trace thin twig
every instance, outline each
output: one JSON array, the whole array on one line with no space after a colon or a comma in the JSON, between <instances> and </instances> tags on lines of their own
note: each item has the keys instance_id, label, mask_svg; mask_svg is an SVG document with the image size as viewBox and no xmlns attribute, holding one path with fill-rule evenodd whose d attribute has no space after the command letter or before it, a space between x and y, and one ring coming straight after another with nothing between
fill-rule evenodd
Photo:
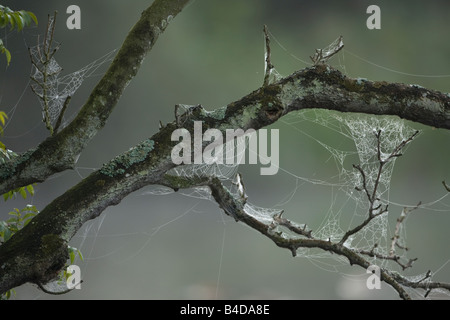
<instances>
[{"instance_id":1,"label":"thin twig","mask_svg":"<svg viewBox=\"0 0 450 320\"><path fill-rule=\"evenodd\" d=\"M341 35L340 37L331 44L329 45L330 49L328 52L324 53L324 49L316 49L314 56L310 56L311 60L312 60L314 65L316 65L320 63L324 63L337 53L344 47L343 38ZM337 42L337 46L333 47L330 46Z\"/></svg>"},{"instance_id":2,"label":"thin twig","mask_svg":"<svg viewBox=\"0 0 450 320\"><path fill-rule=\"evenodd\" d=\"M353 168L357 169L360 173L362 178L362 189L358 187L356 187L354 188L358 191L364 191L366 194L369 201L372 202L372 198L368 189L367 190L366 176L364 170L358 165L353 165Z\"/></svg>"},{"instance_id":3,"label":"thin twig","mask_svg":"<svg viewBox=\"0 0 450 320\"><path fill-rule=\"evenodd\" d=\"M376 257L377 259L386 260L390 260L396 262L404 271L408 268L412 267L413 262L414 262L418 259L416 258L410 259L405 263L402 262L400 256L396 255L385 255L375 252L375 250L376 246L369 251L365 250L358 250L357 252L361 254L366 255L370 257Z\"/></svg>"},{"instance_id":4,"label":"thin twig","mask_svg":"<svg viewBox=\"0 0 450 320\"><path fill-rule=\"evenodd\" d=\"M296 224L285 218L281 217L284 212L283 209L279 214L274 216L273 218L275 223L273 226L275 229L276 225L280 225L285 227L295 233L306 237L312 239L312 230L306 230L306 224L302 227L297 226Z\"/></svg>"},{"instance_id":5,"label":"thin twig","mask_svg":"<svg viewBox=\"0 0 450 320\"><path fill-rule=\"evenodd\" d=\"M36 94L43 104L43 121L52 136L55 134L61 123L62 117L66 107L70 99L66 100L58 118L56 126L54 128L51 122L49 107L48 87L48 78L56 75L62 70L58 69L52 72L48 72L49 65L54 55L59 48L59 45L52 49L56 24L56 19L57 11L54 11L53 20L51 23L51 18L49 14L48 17L47 26L43 44L41 49L38 36L37 53L40 61L35 61L29 48L29 53L31 62L38 72L42 73L42 79L41 81L32 76L31 79L42 89L42 93L38 93L31 85L32 92Z\"/></svg>"},{"instance_id":6,"label":"thin twig","mask_svg":"<svg viewBox=\"0 0 450 320\"><path fill-rule=\"evenodd\" d=\"M263 87L269 85L270 80L270 76L274 67L271 62L271 56L270 39L268 29L266 25L264 25L263 29L265 37L265 44L266 48L265 59L265 74L264 78Z\"/></svg>"},{"instance_id":7,"label":"thin twig","mask_svg":"<svg viewBox=\"0 0 450 320\"><path fill-rule=\"evenodd\" d=\"M342 244L344 244L350 236L355 234L361 230L365 227L374 219L379 216L380 216L388 211L388 207L387 205L384 209L379 212L375 214L370 214L361 224L350 230L346 232L342 238L339 243Z\"/></svg>"},{"instance_id":8,"label":"thin twig","mask_svg":"<svg viewBox=\"0 0 450 320\"><path fill-rule=\"evenodd\" d=\"M408 214L418 208L421 204L421 202L419 202L415 207L409 208L404 207L400 216L397 220L396 226L395 228L394 235L392 238L390 253L391 257L395 255L395 247L399 247L403 249L408 250L407 248L404 248L399 245L398 244L398 240L400 237L400 229L403 222Z\"/></svg>"},{"instance_id":9,"label":"thin twig","mask_svg":"<svg viewBox=\"0 0 450 320\"><path fill-rule=\"evenodd\" d=\"M293 256L296 256L298 248L317 248L346 257L349 261L351 265L358 265L366 269L370 266L370 263L358 252L344 246L340 243L336 243L330 240L324 240L312 238L288 238L281 232L273 232L273 225L264 223L245 211L245 207L242 204L242 200L232 196L228 190L221 182L219 178L210 178L208 184L211 190L213 197L223 210L229 215L233 217L238 221L242 222L261 233L270 239L278 246L290 250ZM387 271L380 267L380 278L391 286L397 291L401 298L409 300L410 296L398 281ZM282 212L273 218L281 219ZM400 275L397 279L404 279ZM294 225L290 221L288 225Z\"/></svg>"},{"instance_id":10,"label":"thin twig","mask_svg":"<svg viewBox=\"0 0 450 320\"><path fill-rule=\"evenodd\" d=\"M64 104L61 110L56 123L54 127L54 131L55 135L57 133L60 126L61 125L64 114L70 102L71 98L71 96L67 96L65 100Z\"/></svg>"}]
</instances>

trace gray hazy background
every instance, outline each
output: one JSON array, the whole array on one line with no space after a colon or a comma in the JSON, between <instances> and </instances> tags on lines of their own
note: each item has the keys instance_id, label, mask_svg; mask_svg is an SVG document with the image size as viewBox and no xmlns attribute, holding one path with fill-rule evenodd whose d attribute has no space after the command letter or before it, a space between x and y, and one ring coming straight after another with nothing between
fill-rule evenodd
<instances>
[{"instance_id":1,"label":"gray hazy background","mask_svg":"<svg viewBox=\"0 0 450 320\"><path fill-rule=\"evenodd\" d=\"M171 123L175 104L201 104L210 111L236 100L256 89L262 84L264 47L262 27L265 23L284 48L272 40L272 61L279 73L285 75L308 66L292 56L308 61L315 48L325 47L340 35L344 35L345 51L329 62L352 77L416 84L444 92L450 92L450 77L435 77L450 74L450 6L448 1L381 1L195 0L170 25L146 59L136 78L131 82L107 124L82 153L75 170L58 174L35 187L36 195L26 201L16 200L0 204L0 214L3 219L12 208L31 203L42 209L52 200L110 159L157 132L159 121ZM107 209L100 218L86 224L72 241L72 245L82 250L85 260L76 262L81 268L83 280L82 288L63 296L48 296L28 284L17 289L17 299L357 299L396 299L398 294L384 284L381 290L370 291L365 288L366 271L356 267L327 265L313 259L293 258L289 251L278 248L268 239L225 216L215 203L175 194L156 196L148 194L150 187L134 192L118 205ZM14 57L7 69L4 56L0 56L0 109L8 113L9 121L2 141L13 151L22 152L40 143L48 134L42 121L39 102L27 86L31 68L26 47L36 45L37 35L44 33L48 14L58 10L56 40L63 43L55 58L64 69L63 74L75 71L118 47L141 13L152 1L135 0L129 1L48 1L14 0L1 3L15 10L24 9L35 12L40 25L19 32L2 29L0 35ZM331 204L333 189L296 180L295 176L326 180L338 172L328 153L314 139L280 122L270 127L280 129L280 166L284 169L275 176L259 176L259 166L242 166L249 201L258 206L283 208L287 218L315 227L319 226ZM423 132L397 163L391 183L390 201L410 205L435 201L445 194L441 182L444 178L450 183L449 155L450 132L412 124ZM407 222L409 257L420 257L409 274L420 274L430 269L437 272L434 280L450 281L448 234L450 201L446 198L427 210L418 210ZM76 114L99 78L106 65L86 80L73 98L67 115ZM341 142L327 130L311 122L302 121L297 128L323 142L337 145ZM66 8L72 4L80 5L82 30L66 29ZM366 8L373 3L381 7L381 30L368 30ZM393 224L402 207L393 205L390 210ZM434 77L414 76L391 71L386 68L417 75L430 75ZM368 60L371 64L355 57L351 53ZM350 143L342 140L342 147L348 147Z\"/></svg>"}]
</instances>

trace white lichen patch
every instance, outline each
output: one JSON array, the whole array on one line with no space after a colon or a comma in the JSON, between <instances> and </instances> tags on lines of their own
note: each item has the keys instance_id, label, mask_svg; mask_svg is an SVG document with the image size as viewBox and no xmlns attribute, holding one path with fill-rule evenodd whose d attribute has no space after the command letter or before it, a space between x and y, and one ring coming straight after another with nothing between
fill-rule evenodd
<instances>
[{"instance_id":1,"label":"white lichen patch","mask_svg":"<svg viewBox=\"0 0 450 320\"><path fill-rule=\"evenodd\" d=\"M282 86L282 90L279 96L281 104L285 106L291 105L293 101L297 100L301 100L305 96L313 94L318 94L323 92L323 85L319 81L315 79L309 84L307 88L306 88L301 84L301 80L297 79L297 80L290 82L286 83Z\"/></svg>"},{"instance_id":2,"label":"white lichen patch","mask_svg":"<svg viewBox=\"0 0 450 320\"><path fill-rule=\"evenodd\" d=\"M135 147L131 148L129 151L122 155L118 156L104 165L100 171L103 174L111 177L122 174L126 173L126 169L128 169L135 164L136 164L145 160L150 152L154 149L154 140L146 140Z\"/></svg>"},{"instance_id":3,"label":"white lichen patch","mask_svg":"<svg viewBox=\"0 0 450 320\"><path fill-rule=\"evenodd\" d=\"M212 111L207 111L205 110L206 115L217 120L222 120L224 119L227 107L225 106L220 108L219 108Z\"/></svg>"},{"instance_id":4,"label":"white lichen patch","mask_svg":"<svg viewBox=\"0 0 450 320\"><path fill-rule=\"evenodd\" d=\"M356 78L356 83L359 85L363 85L364 83L365 82L369 81L365 78Z\"/></svg>"}]
</instances>

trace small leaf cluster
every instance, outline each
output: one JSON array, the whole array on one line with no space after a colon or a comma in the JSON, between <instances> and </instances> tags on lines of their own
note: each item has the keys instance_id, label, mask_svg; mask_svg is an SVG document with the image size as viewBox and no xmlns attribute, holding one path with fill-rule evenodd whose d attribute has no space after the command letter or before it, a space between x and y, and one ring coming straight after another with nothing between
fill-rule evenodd
<instances>
[{"instance_id":1,"label":"small leaf cluster","mask_svg":"<svg viewBox=\"0 0 450 320\"><path fill-rule=\"evenodd\" d=\"M22 209L13 208L15 209L8 214L12 217L5 221L0 221L0 244L1 244L7 241L18 231L28 224L35 215L40 213L34 205L28 205ZM9 191L2 195L5 201L14 198L16 194L20 194L25 200L27 197L27 190L30 195L34 195L34 189L32 185L21 187ZM18 156L16 153L6 148L6 147L0 140L0 165ZM3 136L4 128L7 118L8 118L6 113L0 110L0 136ZM0 300L10 299L11 296L15 294L14 288L0 295Z\"/></svg>"},{"instance_id":2,"label":"small leaf cluster","mask_svg":"<svg viewBox=\"0 0 450 320\"><path fill-rule=\"evenodd\" d=\"M29 194L33 196L34 194L34 190L33 185L28 185L26 186L17 188L13 190L11 190L3 194L3 197L5 201L6 201L15 197L16 194L20 194L24 200L25 199L27 198L27 190Z\"/></svg>"},{"instance_id":3,"label":"small leaf cluster","mask_svg":"<svg viewBox=\"0 0 450 320\"><path fill-rule=\"evenodd\" d=\"M22 209L14 208L9 214L10 218L5 221L0 221L0 244L7 241L17 232L28 224L39 212L34 205L28 205ZM33 12L23 10L15 11L0 4L0 28L4 28L10 25L10 29L20 31L34 22L37 26L38 21ZM34 190L32 184L9 191L3 195L5 201L14 198L16 194L20 194L25 200L27 197L27 190L30 195L34 195ZM0 165L5 163L18 155L8 149L0 140ZM0 38L0 54L5 54L8 66L11 60L11 52L5 47L4 43ZM8 118L6 112L0 111L0 136L3 135L5 123ZM0 300L9 299L16 292L12 289L0 295Z\"/></svg>"},{"instance_id":4,"label":"small leaf cluster","mask_svg":"<svg viewBox=\"0 0 450 320\"><path fill-rule=\"evenodd\" d=\"M0 135L3 135L4 130L3 129L4 126L6 122L7 116L6 112L0 111L0 124L1 122L0 129ZM6 148L4 144L0 142L0 150L6 151Z\"/></svg>"},{"instance_id":5,"label":"small leaf cluster","mask_svg":"<svg viewBox=\"0 0 450 320\"><path fill-rule=\"evenodd\" d=\"M5 242L9 240L13 234L28 224L34 216L36 216L39 212L34 205L28 205L21 210L16 208L8 214L12 217L5 221L0 221L0 242ZM15 289L10 289L0 296L0 300L7 300L11 298L11 296L16 294Z\"/></svg>"},{"instance_id":6,"label":"small leaf cluster","mask_svg":"<svg viewBox=\"0 0 450 320\"><path fill-rule=\"evenodd\" d=\"M0 235L2 242L8 241L11 237L14 234L28 224L34 216L36 216L39 212L34 205L27 205L26 207L20 210L15 207L13 211L9 212L10 218L5 221L0 221Z\"/></svg>"},{"instance_id":7,"label":"small leaf cluster","mask_svg":"<svg viewBox=\"0 0 450 320\"><path fill-rule=\"evenodd\" d=\"M33 217L40 213L34 205L28 205L22 209L14 208L9 214L10 218L5 221L0 221L0 244L7 241L17 232L29 223ZM25 200L27 197L27 190L30 195L34 195L34 189L32 185L24 186L7 192L3 195L4 201L14 198L16 194L20 194ZM0 165L17 156L16 153L6 148L6 147L0 140ZM7 117L6 113L0 110L0 135L3 135L5 123L6 123ZM12 295L15 295L15 290L11 289L0 296L0 300L10 299Z\"/></svg>"}]
</instances>

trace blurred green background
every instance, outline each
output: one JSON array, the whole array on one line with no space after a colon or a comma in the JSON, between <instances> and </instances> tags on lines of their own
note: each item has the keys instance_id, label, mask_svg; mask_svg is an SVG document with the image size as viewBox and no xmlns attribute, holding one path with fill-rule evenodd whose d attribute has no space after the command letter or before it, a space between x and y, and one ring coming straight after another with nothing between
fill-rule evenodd
<instances>
[{"instance_id":1,"label":"blurred green background","mask_svg":"<svg viewBox=\"0 0 450 320\"><path fill-rule=\"evenodd\" d=\"M202 104L208 111L227 104L255 90L262 84L264 45L262 27L265 23L275 38L272 42L272 61L279 73L285 76L308 65L298 59L308 62L315 49L325 47L340 35L344 36L345 50L329 63L351 77L415 84L450 93L450 6L448 1L394 1L208 0L195 0L173 20L145 61L136 78L131 82L104 129L95 137L82 154L75 170L58 174L36 187L36 195L25 202L18 200L0 204L0 218L13 208L31 202L41 210L52 200L110 159L155 133L160 119L164 123L174 121L174 104ZM368 291L365 286L366 272L357 267L327 265L313 259L293 258L288 251L278 248L269 240L226 217L215 203L177 194L154 196L149 194L150 187L133 193L118 205L107 209L100 218L85 225L73 240L72 245L82 250L85 260L75 262L81 267L83 282L81 289L62 296L48 296L28 284L17 289L17 299L357 299L397 299L397 294L384 284L381 290ZM127 33L151 1L85 1L18 1L1 2L14 10L24 9L35 12L40 25L19 32L2 29L0 35L13 56L10 67L0 56L0 108L9 114L9 122L2 140L10 149L20 153L34 146L47 137L38 101L28 87L31 66L26 47L36 45L37 36L44 33L48 14L58 10L56 40L63 44L55 57L66 73L73 72L120 46ZM319 226L332 203L333 188L303 182L295 177L327 180L338 172L328 153L316 140L346 148L351 145L313 122L301 121L295 129L280 122L270 127L280 129L280 172L275 176L259 176L259 166L242 166L249 201L258 206L284 208L286 218L315 227ZM390 200L395 203L413 205L420 201L427 203L437 200L445 194L441 181L445 179L450 182L449 155L450 131L410 124L423 132L397 162L391 185ZM420 274L430 269L436 272L435 279L450 282L450 272L447 228L450 224L449 199L445 198L425 209L416 211L406 223L411 257L420 257L409 274ZM94 76L87 79L73 98L67 115L76 113L99 78L104 67ZM366 7L376 3L381 9L381 30L368 30ZM68 30L66 8L74 3L81 8L81 30ZM392 225L402 206L391 205Z\"/></svg>"}]
</instances>

